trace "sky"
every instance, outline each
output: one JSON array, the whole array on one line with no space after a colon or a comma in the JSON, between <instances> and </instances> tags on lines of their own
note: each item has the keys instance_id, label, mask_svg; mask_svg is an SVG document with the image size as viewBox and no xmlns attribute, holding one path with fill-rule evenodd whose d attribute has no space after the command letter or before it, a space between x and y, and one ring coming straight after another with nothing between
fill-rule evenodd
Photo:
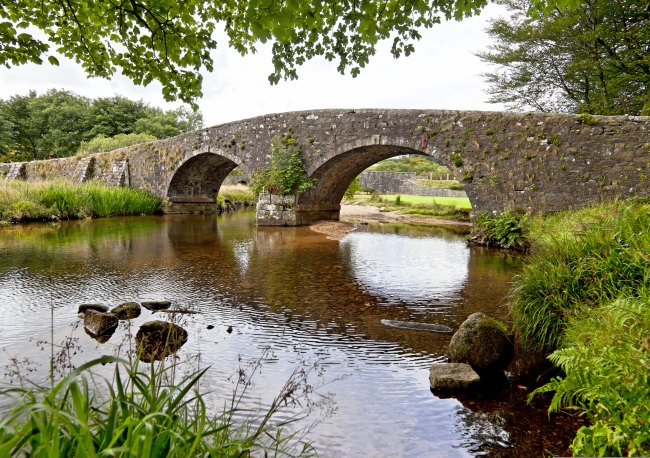
<instances>
[{"instance_id":1,"label":"sky","mask_svg":"<svg viewBox=\"0 0 650 458\"><path fill-rule=\"evenodd\" d=\"M337 73L336 63L319 59L308 62L298 69L299 80L283 81L272 87L267 78L272 69L270 46L261 46L256 54L243 56L228 48L226 40L217 38L219 45L213 53L215 72L204 74L203 87L204 97L198 102L205 127L266 114L289 111L334 108L391 108L477 110L497 111L505 109L500 105L487 103L486 85L481 74L493 69L478 58L475 53L486 49L491 42L484 30L490 17L504 15L504 8L491 4L477 17L443 23L422 32L422 39L415 44L415 54L395 60L389 52L390 42L381 42L376 53L357 78ZM181 104L164 102L159 84L153 83L146 87L137 86L121 75L109 80L87 77L81 68L72 61L60 58L61 66L55 67L45 64L0 69L0 98L6 99L15 94L25 95L30 89L42 93L51 88L63 89L91 98L120 95L166 109L176 108Z\"/></svg>"}]
</instances>

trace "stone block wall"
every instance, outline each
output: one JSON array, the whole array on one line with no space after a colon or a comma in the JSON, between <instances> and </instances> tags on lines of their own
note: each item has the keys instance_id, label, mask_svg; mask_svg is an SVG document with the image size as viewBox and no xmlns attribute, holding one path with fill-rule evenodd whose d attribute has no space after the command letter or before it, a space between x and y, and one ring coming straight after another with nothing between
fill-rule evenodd
<instances>
[{"instance_id":1,"label":"stone block wall","mask_svg":"<svg viewBox=\"0 0 650 458\"><path fill-rule=\"evenodd\" d=\"M299 226L296 214L296 197L293 195L285 196L281 196L264 193L260 193L256 208L256 218L259 226Z\"/></svg>"},{"instance_id":2,"label":"stone block wall","mask_svg":"<svg viewBox=\"0 0 650 458\"><path fill-rule=\"evenodd\" d=\"M455 190L444 188L420 186L412 181L416 177L416 173L412 172L390 172L368 171L360 174L360 183L363 188L374 190L384 194L405 194L422 196L441 197L467 197L467 194L461 190Z\"/></svg>"}]
</instances>

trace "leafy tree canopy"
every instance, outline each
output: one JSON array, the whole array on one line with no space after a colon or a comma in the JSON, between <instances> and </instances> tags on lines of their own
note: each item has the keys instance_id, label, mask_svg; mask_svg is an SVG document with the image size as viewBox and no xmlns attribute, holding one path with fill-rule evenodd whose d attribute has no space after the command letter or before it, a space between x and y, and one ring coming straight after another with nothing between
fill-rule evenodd
<instances>
[{"instance_id":1,"label":"leafy tree canopy","mask_svg":"<svg viewBox=\"0 0 650 458\"><path fill-rule=\"evenodd\" d=\"M26 96L17 95L5 100L0 99L0 161L22 161L74 155L82 142L98 137L114 137L121 134L145 134L158 138L162 138L177 135L182 132L194 130L202 127L202 117L200 113L181 108L176 110L164 111L140 101L135 101L119 96L91 100L68 91L58 90L50 90L39 96L33 90Z\"/></svg>"},{"instance_id":2,"label":"leafy tree canopy","mask_svg":"<svg viewBox=\"0 0 650 458\"><path fill-rule=\"evenodd\" d=\"M338 70L343 73L348 69L354 77L374 53L379 40L392 39L392 54L397 57L411 53L422 29L431 27L443 19L460 19L477 13L487 4L487 0L346 0L331 2L311 0L255 0L241 1L229 0L209 2L200 0L15 0L0 3L0 64L11 66L47 61L58 66L57 54L73 59L82 66L88 75L109 78L119 70L136 84L146 85L155 80L161 82L166 100L179 99L195 106L195 100L201 97L202 70L213 71L213 60L209 52L216 48L215 29L223 27L228 37L228 45L243 54L254 52L260 43L271 42L274 68L268 79L275 84L282 78L296 79L296 68L314 56L323 56L329 60L338 60Z\"/></svg>"},{"instance_id":3,"label":"leafy tree canopy","mask_svg":"<svg viewBox=\"0 0 650 458\"><path fill-rule=\"evenodd\" d=\"M496 71L485 74L490 86L491 102L501 102L514 109L532 109L543 111L580 112L609 115L620 114L637 114L650 115L650 0L589 0L578 2L570 11L558 8L548 11L546 15L531 15L536 4L535 0L503 0L513 15L492 22L487 32L496 39L496 44L487 52L478 55L485 61L498 66Z\"/></svg>"}]
</instances>

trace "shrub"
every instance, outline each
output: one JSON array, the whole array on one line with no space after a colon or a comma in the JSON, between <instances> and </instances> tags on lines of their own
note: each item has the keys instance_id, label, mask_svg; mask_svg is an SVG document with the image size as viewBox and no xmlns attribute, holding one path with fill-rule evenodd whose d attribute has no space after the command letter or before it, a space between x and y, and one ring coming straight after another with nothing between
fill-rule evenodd
<instances>
[{"instance_id":1,"label":"shrub","mask_svg":"<svg viewBox=\"0 0 650 458\"><path fill-rule=\"evenodd\" d=\"M349 185L344 194L344 198L349 200L354 199L355 195L356 194L361 191L360 179L357 175L352 181Z\"/></svg>"},{"instance_id":2,"label":"shrub","mask_svg":"<svg viewBox=\"0 0 650 458\"><path fill-rule=\"evenodd\" d=\"M251 188L258 194L263 191L277 195L286 195L303 193L315 186L316 180L312 178L308 177L303 165L303 159L300 146L293 134L289 133L281 137L276 135L272 138L271 155L271 165L267 168L255 175L251 183Z\"/></svg>"},{"instance_id":3,"label":"shrub","mask_svg":"<svg viewBox=\"0 0 650 458\"><path fill-rule=\"evenodd\" d=\"M526 214L522 212L514 210L509 210L498 215L492 215L488 213L481 213L475 218L470 236L470 240L474 243L481 245L490 246L524 252L528 251L529 247L529 241L526 235L528 218Z\"/></svg>"}]
</instances>

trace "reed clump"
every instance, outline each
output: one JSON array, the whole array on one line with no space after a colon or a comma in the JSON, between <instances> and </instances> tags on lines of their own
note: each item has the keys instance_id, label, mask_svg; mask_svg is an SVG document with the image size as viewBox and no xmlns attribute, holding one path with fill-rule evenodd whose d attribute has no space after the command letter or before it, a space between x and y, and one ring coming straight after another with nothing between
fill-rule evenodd
<instances>
[{"instance_id":1,"label":"reed clump","mask_svg":"<svg viewBox=\"0 0 650 458\"><path fill-rule=\"evenodd\" d=\"M162 206L161 199L141 190L122 187L110 187L98 182L74 183L64 180L27 182L20 181L0 182L0 221L11 222L46 221L100 217L152 214L159 212Z\"/></svg>"}]
</instances>

